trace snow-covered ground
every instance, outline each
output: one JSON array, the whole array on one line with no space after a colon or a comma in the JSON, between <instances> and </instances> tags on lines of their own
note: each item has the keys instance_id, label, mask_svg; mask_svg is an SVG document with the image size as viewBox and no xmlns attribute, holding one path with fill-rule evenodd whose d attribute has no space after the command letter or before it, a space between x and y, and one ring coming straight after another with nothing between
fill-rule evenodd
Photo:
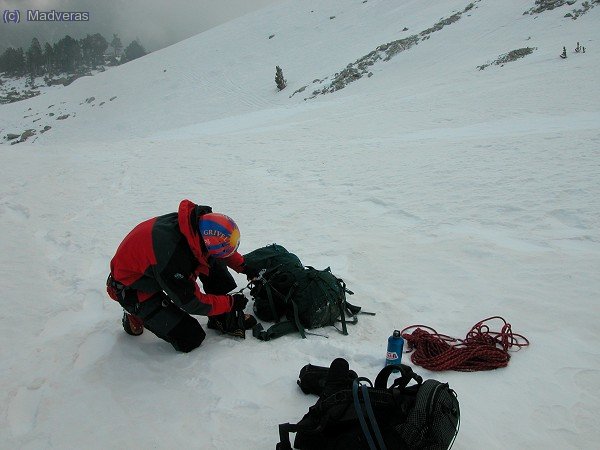
<instances>
[{"instance_id":1,"label":"snow-covered ground","mask_svg":"<svg viewBox=\"0 0 600 450\"><path fill-rule=\"evenodd\" d=\"M465 9L469 1L308 0L283 2L251 14L130 63L29 100L0 107L0 135L51 125L52 129L15 146L0 146L0 186L1 448L143 448L262 449L275 447L278 423L299 420L316 398L303 395L294 383L302 365L325 365L342 355L361 376L374 377L384 364L387 337L395 330L419 322L460 338L480 319L500 314L531 341L531 347L514 354L507 369L479 373L431 372L415 367L423 376L449 382L459 395L462 417L455 449L595 449L600 441L600 331L600 84L600 7L574 20L563 16L582 2L534 15L523 15L535 2L482 0L459 19L386 62L378 61L363 78L334 93L305 100L329 78L380 45L416 34ZM242 230L242 253L276 241L295 253L308 265L332 268L356 294L351 300L378 315L362 317L347 336L322 328L329 338L287 336L271 342L228 338L210 331L200 349L182 355L148 332L135 339L122 332L119 306L107 298L104 288L110 258L128 230L144 218L173 211L184 197L233 216ZM476 69L513 49L535 47L533 54L506 65ZM282 67L289 86L279 93L274 84L275 64ZM50 104L71 117L60 121L48 114ZM586 54L572 52L578 42L586 46ZM566 45L568 59L557 57Z\"/></svg>"}]
</instances>

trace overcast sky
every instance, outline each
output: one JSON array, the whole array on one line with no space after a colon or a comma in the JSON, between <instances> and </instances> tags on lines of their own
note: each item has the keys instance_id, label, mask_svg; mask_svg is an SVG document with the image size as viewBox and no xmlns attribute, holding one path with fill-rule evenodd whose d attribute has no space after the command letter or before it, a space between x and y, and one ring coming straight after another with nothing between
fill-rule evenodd
<instances>
[{"instance_id":1,"label":"overcast sky","mask_svg":"<svg viewBox=\"0 0 600 450\"><path fill-rule=\"evenodd\" d=\"M75 38L80 38L88 34L100 33L110 42L113 33L118 33L125 46L138 37L146 50L152 51L174 43L234 18L281 0L0 0L0 52L10 46L28 48L33 37L38 37L42 45L47 41L53 43L68 34ZM27 9L46 11L54 10L59 11L90 12L89 22L77 23L34 23L25 21ZM13 11L18 9L21 13L21 23L4 23L4 14L6 10Z\"/></svg>"}]
</instances>

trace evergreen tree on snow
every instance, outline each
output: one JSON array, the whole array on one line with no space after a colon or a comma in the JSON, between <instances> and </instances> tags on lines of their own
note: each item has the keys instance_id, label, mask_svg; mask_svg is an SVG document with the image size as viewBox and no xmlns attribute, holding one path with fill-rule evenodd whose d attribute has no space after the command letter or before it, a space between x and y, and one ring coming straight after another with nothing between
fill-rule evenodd
<instances>
[{"instance_id":1,"label":"evergreen tree on snow","mask_svg":"<svg viewBox=\"0 0 600 450\"><path fill-rule=\"evenodd\" d=\"M27 69L29 73L32 77L38 76L42 71L42 67L44 63L43 52L40 44L37 38L33 38L32 42L29 48L26 53L26 59Z\"/></svg>"},{"instance_id":2,"label":"evergreen tree on snow","mask_svg":"<svg viewBox=\"0 0 600 450\"><path fill-rule=\"evenodd\" d=\"M141 46L137 40L133 40L127 47L124 52L126 61L131 61L140 57L146 55L145 49Z\"/></svg>"},{"instance_id":3,"label":"evergreen tree on snow","mask_svg":"<svg viewBox=\"0 0 600 450\"><path fill-rule=\"evenodd\" d=\"M113 34L113 38L110 44L111 47L113 48L114 54L117 57L121 55L123 47L122 43L117 33Z\"/></svg>"},{"instance_id":4,"label":"evergreen tree on snow","mask_svg":"<svg viewBox=\"0 0 600 450\"><path fill-rule=\"evenodd\" d=\"M284 89L286 86L286 81L283 75L283 73L282 69L278 66L276 66L276 73L275 80L277 87L280 91Z\"/></svg>"}]
</instances>

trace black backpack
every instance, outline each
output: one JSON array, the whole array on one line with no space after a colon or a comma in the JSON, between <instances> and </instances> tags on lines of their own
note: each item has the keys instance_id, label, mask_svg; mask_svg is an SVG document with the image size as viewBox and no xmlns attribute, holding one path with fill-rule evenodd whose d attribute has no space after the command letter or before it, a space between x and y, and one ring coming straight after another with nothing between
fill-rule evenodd
<instances>
[{"instance_id":1,"label":"black backpack","mask_svg":"<svg viewBox=\"0 0 600 450\"><path fill-rule=\"evenodd\" d=\"M381 450L392 449L411 450L416 449L445 450L451 447L458 432L460 420L460 410L456 394L447 384L432 380L424 381L407 365L387 366L381 370L373 384L366 378L357 377L349 368L346 360L339 358L332 362L329 369L305 366L301 372L298 383L305 393L312 393L320 396L317 402L297 424L279 424L280 441L277 445L277 450L291 450L289 434L295 432L294 448L304 450ZM388 379L394 370L399 370L400 376L388 387ZM314 375L318 373L325 382L317 382ZM410 381L416 382L409 386Z\"/></svg>"},{"instance_id":2,"label":"black backpack","mask_svg":"<svg viewBox=\"0 0 600 450\"><path fill-rule=\"evenodd\" d=\"M346 286L343 280L335 276L329 268L318 270L313 267L303 265L298 257L280 245L272 244L244 255L246 273L256 275L250 285L250 293L254 301L254 312L261 321L279 322L265 331L259 323L253 330L253 335L262 340L269 340L296 331L300 332L302 338L306 337L306 330L341 323L341 333L347 334L347 323L356 323L356 316L362 309L346 302L346 294L354 294ZM287 320L280 322L284 316Z\"/></svg>"}]
</instances>

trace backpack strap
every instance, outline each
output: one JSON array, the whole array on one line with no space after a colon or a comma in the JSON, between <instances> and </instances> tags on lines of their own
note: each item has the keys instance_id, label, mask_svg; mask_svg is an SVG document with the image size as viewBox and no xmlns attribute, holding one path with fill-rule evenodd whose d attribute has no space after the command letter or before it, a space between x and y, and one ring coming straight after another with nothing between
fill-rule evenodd
<instances>
[{"instance_id":1,"label":"backpack strap","mask_svg":"<svg viewBox=\"0 0 600 450\"><path fill-rule=\"evenodd\" d=\"M262 269L259 274L256 280L260 282L266 291L269 305L273 317L275 322L279 322L279 317L273 301L272 289L268 279L265 277L268 273L270 278L280 273L282 264L280 264L270 269Z\"/></svg>"},{"instance_id":2,"label":"backpack strap","mask_svg":"<svg viewBox=\"0 0 600 450\"><path fill-rule=\"evenodd\" d=\"M347 321L345 316L345 312L347 308L347 304L345 294L347 292L354 294L352 292L346 289L346 285L342 279L335 277L335 278L342 289L341 301L339 302L340 310L340 321L342 325L342 329L341 333L344 335L348 335L347 326ZM306 266L307 268L312 270L316 275L319 279L326 282L319 273L318 270L311 266ZM325 289L322 284L317 284L323 293L327 298L331 298L330 294ZM330 267L327 267L325 270L331 273ZM357 323L354 319L352 323Z\"/></svg>"},{"instance_id":3,"label":"backpack strap","mask_svg":"<svg viewBox=\"0 0 600 450\"><path fill-rule=\"evenodd\" d=\"M254 326L252 330L253 336L258 339L263 341L267 341L298 331L294 323L288 321L284 321L275 324L269 327L266 331L260 323Z\"/></svg>"},{"instance_id":4,"label":"backpack strap","mask_svg":"<svg viewBox=\"0 0 600 450\"><path fill-rule=\"evenodd\" d=\"M346 306L346 302L344 290L342 296L342 301L340 306L340 317L342 325L342 334L344 335L348 335L346 320L345 314ZM345 285L342 281L342 285L345 289Z\"/></svg>"},{"instance_id":5,"label":"backpack strap","mask_svg":"<svg viewBox=\"0 0 600 450\"><path fill-rule=\"evenodd\" d=\"M276 446L276 450L292 450L289 434L292 432L296 432L298 429L297 425L291 424L289 423L279 424L279 430L280 442Z\"/></svg>"},{"instance_id":6,"label":"backpack strap","mask_svg":"<svg viewBox=\"0 0 600 450\"><path fill-rule=\"evenodd\" d=\"M355 316L359 314L374 316L377 314L373 312L364 311L361 307L353 305L347 301L346 302L345 301L346 305L348 311L350 315ZM350 292L347 289L346 292Z\"/></svg>"},{"instance_id":7,"label":"backpack strap","mask_svg":"<svg viewBox=\"0 0 600 450\"><path fill-rule=\"evenodd\" d=\"M294 316L294 322L303 339L306 339L306 335L305 330L300 321L299 317L298 308L296 302L293 300L289 300L292 305ZM296 286L295 284L290 291L290 295ZM288 297L290 296L289 294Z\"/></svg>"},{"instance_id":8,"label":"backpack strap","mask_svg":"<svg viewBox=\"0 0 600 450\"><path fill-rule=\"evenodd\" d=\"M270 284L264 280L263 285L264 289L265 288L267 295L269 306L270 307L272 314L273 319L274 317L275 322L279 322L279 318L275 307L272 295L272 290Z\"/></svg>"},{"instance_id":9,"label":"backpack strap","mask_svg":"<svg viewBox=\"0 0 600 450\"><path fill-rule=\"evenodd\" d=\"M356 306L352 304L347 301L346 293L350 295L354 295L354 292L348 289L343 279L336 277L336 278L342 289L342 294L341 311L340 320L342 323L342 334L346 335L348 334L346 324L356 324L358 321L358 314L363 314L368 315L375 316L376 314L372 312L363 311L361 307ZM346 313L350 318L351 319L346 318Z\"/></svg>"},{"instance_id":10,"label":"backpack strap","mask_svg":"<svg viewBox=\"0 0 600 450\"><path fill-rule=\"evenodd\" d=\"M416 381L419 385L423 383L422 377L414 373L411 367L403 364L399 365L389 365L384 367L377 376L375 382L375 388L380 389L386 389L390 374L396 370L400 371L401 377L394 380L392 387L398 387L405 388L411 380Z\"/></svg>"},{"instance_id":11,"label":"backpack strap","mask_svg":"<svg viewBox=\"0 0 600 450\"><path fill-rule=\"evenodd\" d=\"M387 450L386 446L383 439L382 435L375 417L369 395L368 389L366 385L361 385L361 389L363 396L363 398L367 412L368 417L380 448L380 450Z\"/></svg>"},{"instance_id":12,"label":"backpack strap","mask_svg":"<svg viewBox=\"0 0 600 450\"><path fill-rule=\"evenodd\" d=\"M365 418L365 414L362 409L359 398L359 386L360 386L367 415L376 438L379 445L380 450L386 450L385 444L374 414L369 397L367 385L361 385L360 383L364 381L365 382L372 386L369 379L361 377L354 380L352 389L354 405L358 419L370 449L371 450L377 450L373 437L367 425Z\"/></svg>"}]
</instances>

